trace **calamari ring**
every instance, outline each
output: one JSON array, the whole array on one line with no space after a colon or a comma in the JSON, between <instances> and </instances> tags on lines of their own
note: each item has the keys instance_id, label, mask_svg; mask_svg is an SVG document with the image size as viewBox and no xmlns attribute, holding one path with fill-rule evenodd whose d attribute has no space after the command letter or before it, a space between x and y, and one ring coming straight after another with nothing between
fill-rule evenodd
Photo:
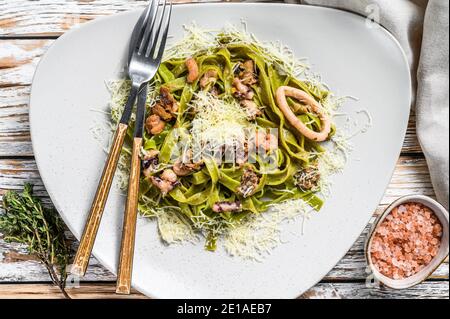
<instances>
[{"instance_id":1,"label":"calamari ring","mask_svg":"<svg viewBox=\"0 0 450 319\"><path fill-rule=\"evenodd\" d=\"M325 141L328 137L331 131L331 120L322 107L315 99L302 90L287 86L280 86L276 92L276 98L277 104L290 124L300 133L308 139L319 142ZM311 111L317 115L321 121L322 127L320 132L316 132L308 128L302 121L298 119L289 106L285 96L294 98L310 107Z\"/></svg>"}]
</instances>

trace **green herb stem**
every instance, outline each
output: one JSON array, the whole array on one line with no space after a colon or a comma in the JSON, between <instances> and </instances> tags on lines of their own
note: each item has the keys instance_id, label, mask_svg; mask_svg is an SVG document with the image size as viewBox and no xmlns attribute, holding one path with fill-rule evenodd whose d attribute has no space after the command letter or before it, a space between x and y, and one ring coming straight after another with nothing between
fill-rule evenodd
<instances>
[{"instance_id":1,"label":"green herb stem","mask_svg":"<svg viewBox=\"0 0 450 319\"><path fill-rule=\"evenodd\" d=\"M70 250L64 233L65 227L60 217L54 209L45 208L37 197L33 196L33 186L30 184L25 184L23 192L20 194L14 191L8 191L3 197L2 207L4 210L4 214L0 214L0 230L4 235L5 241L21 243L27 246L29 254L34 255L41 261L48 271L51 280L61 291L65 298L71 299L65 290L67 274L66 270L70 257Z\"/></svg>"}]
</instances>

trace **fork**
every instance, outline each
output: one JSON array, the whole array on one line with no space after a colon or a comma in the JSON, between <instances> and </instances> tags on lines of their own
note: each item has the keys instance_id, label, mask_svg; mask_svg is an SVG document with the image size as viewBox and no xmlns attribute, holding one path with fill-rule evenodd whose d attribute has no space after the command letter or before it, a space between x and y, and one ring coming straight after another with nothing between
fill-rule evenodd
<instances>
[{"instance_id":1,"label":"fork","mask_svg":"<svg viewBox=\"0 0 450 319\"><path fill-rule=\"evenodd\" d=\"M145 118L145 107L147 96L147 85L144 85L139 93L136 111L136 117L132 153L130 174L126 207L124 219L118 271L116 287L116 293L121 294L130 294L135 242L137 212L140 172L140 159L139 155L142 146L143 126ZM151 61L155 74L160 64L170 22L171 12L171 2L169 5L169 13L165 15L168 3L164 0L162 12L159 16L159 21L157 29L152 29L158 17L158 9L160 8L157 4L154 20L151 24L150 42L153 41L152 48L149 52L149 56L156 59ZM161 40L159 41L160 31L165 22L163 34ZM155 58L155 53L158 42L160 42L158 53ZM152 16L152 10L149 15ZM132 56L131 61L134 61Z\"/></svg>"},{"instance_id":2,"label":"fork","mask_svg":"<svg viewBox=\"0 0 450 319\"><path fill-rule=\"evenodd\" d=\"M130 50L128 68L128 76L132 82L129 96L114 136L112 144L89 214L71 270L72 275L84 276L87 268L104 209L127 131L134 104L139 92L155 75L161 62L167 37L172 7L171 0L152 0L139 20L130 42ZM131 169L129 190L126 208L125 221L130 212L137 210L137 200L139 181L139 172L140 168L139 153L142 142L142 130L145 113L145 102L142 111L142 107L137 110L136 130L141 130L133 140L133 159ZM134 233L132 243L134 247ZM164 8L161 13L160 7Z\"/></svg>"}]
</instances>

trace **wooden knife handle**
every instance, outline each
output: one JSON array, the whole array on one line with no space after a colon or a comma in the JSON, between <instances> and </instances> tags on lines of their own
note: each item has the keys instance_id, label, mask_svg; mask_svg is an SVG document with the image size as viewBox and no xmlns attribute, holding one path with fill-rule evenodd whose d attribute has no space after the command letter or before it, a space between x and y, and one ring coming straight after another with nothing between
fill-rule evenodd
<instances>
[{"instance_id":1,"label":"wooden knife handle","mask_svg":"<svg viewBox=\"0 0 450 319\"><path fill-rule=\"evenodd\" d=\"M123 225L123 229L121 246L116 287L116 294L130 294L133 262L135 243L136 227L138 208L139 182L140 176L140 159L139 155L142 144L142 138L138 137L135 137L133 143L130 175L129 179L128 192Z\"/></svg>"},{"instance_id":2,"label":"wooden knife handle","mask_svg":"<svg viewBox=\"0 0 450 319\"><path fill-rule=\"evenodd\" d=\"M121 123L117 127L112 146L109 153L107 161L104 167L103 173L98 186L83 233L70 273L80 276L84 276L87 268L94 243L101 220L104 209L117 165L126 134L128 125Z\"/></svg>"}]
</instances>

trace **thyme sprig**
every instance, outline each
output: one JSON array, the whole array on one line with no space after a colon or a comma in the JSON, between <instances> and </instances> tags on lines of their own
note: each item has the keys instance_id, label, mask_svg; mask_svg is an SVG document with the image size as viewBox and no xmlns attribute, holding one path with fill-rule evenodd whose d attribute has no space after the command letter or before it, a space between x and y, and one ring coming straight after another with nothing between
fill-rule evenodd
<instances>
[{"instance_id":1,"label":"thyme sprig","mask_svg":"<svg viewBox=\"0 0 450 319\"><path fill-rule=\"evenodd\" d=\"M0 215L0 231L4 236L4 240L8 242L16 242L26 245L28 250L29 254L36 256L45 266L53 283L60 289L65 298L70 298L65 289L67 275L66 268L69 262L70 256L70 247L65 235L65 227L61 219L55 210L44 207L39 199L33 195L33 186L30 184L25 184L23 192L20 194L14 191L8 191L3 197L3 206L4 213Z\"/></svg>"}]
</instances>

